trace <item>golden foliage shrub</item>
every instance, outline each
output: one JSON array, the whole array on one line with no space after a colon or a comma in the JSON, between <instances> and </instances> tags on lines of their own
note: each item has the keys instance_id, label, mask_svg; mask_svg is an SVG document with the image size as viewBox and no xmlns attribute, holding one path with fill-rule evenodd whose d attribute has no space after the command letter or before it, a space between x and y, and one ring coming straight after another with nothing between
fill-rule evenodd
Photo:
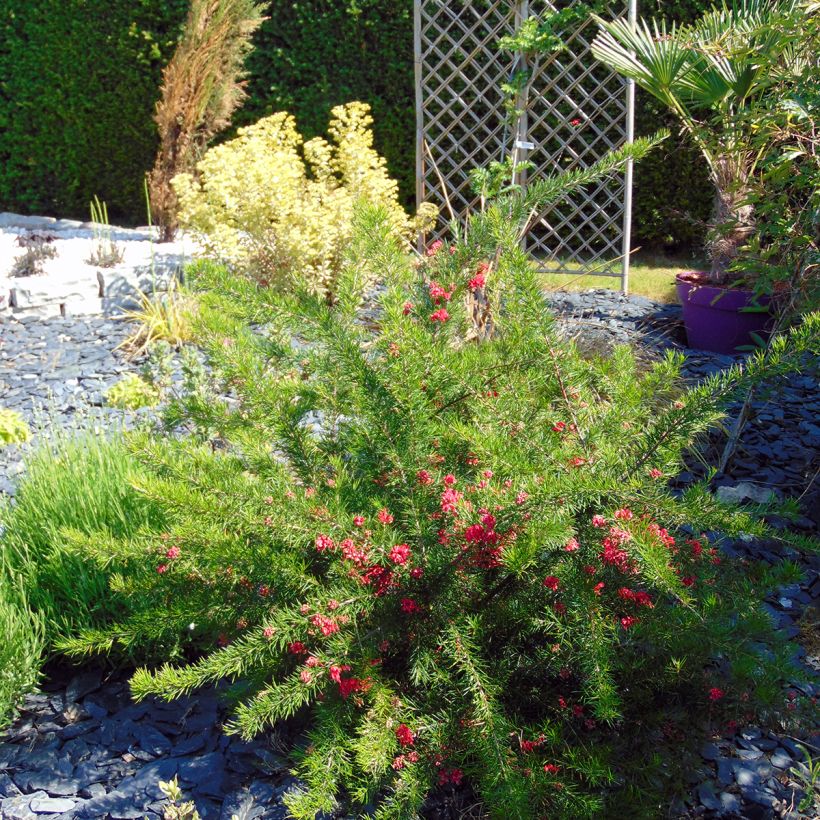
<instances>
[{"instance_id":1,"label":"golden foliage shrub","mask_svg":"<svg viewBox=\"0 0 820 820\"><path fill-rule=\"evenodd\" d=\"M353 209L360 198L386 207L397 231L409 237L420 226L408 217L398 202L398 184L389 177L385 161L373 148L371 107L359 101L333 108L328 140L319 137L304 143L293 117L284 111L265 118L239 131L236 138L208 150L197 166L197 175L181 174L172 181L179 200L180 224L200 241L208 253L270 285L286 287L297 283L332 300L345 249L351 237Z\"/></svg>"}]
</instances>

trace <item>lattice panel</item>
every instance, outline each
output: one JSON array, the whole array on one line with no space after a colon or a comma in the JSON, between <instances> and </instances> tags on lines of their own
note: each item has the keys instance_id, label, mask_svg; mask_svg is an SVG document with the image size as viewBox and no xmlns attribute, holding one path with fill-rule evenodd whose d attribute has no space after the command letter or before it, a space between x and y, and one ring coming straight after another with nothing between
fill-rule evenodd
<instances>
[{"instance_id":1,"label":"lattice panel","mask_svg":"<svg viewBox=\"0 0 820 820\"><path fill-rule=\"evenodd\" d=\"M622 145L631 131L632 106L625 82L593 59L589 47L597 29L591 20L584 22L567 40L568 49L550 56L535 69L525 115L516 128L506 122L501 85L510 79L515 57L498 49L498 38L515 31L523 19L552 12L561 4L539 0L416 0L417 197L438 203L446 220L449 205L459 217L479 204L468 183L468 170L502 158L514 149L516 138L535 145L533 150L518 149L518 157L535 163L529 177L590 165L612 148ZM625 274L621 258L624 245L625 203L629 179L613 178L568 197L540 214L526 240L527 246L548 270L577 273L577 268L614 276Z\"/></svg>"}]
</instances>

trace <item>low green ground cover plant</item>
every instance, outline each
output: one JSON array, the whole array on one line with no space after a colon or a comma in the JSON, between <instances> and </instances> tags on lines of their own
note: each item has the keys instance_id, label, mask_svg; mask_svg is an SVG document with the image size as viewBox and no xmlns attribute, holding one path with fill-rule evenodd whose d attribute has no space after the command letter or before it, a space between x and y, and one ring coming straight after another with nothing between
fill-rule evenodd
<instances>
[{"instance_id":1,"label":"low green ground cover plant","mask_svg":"<svg viewBox=\"0 0 820 820\"><path fill-rule=\"evenodd\" d=\"M134 373L128 373L108 389L105 395L105 400L108 405L122 409L134 410L146 407L152 407L159 403L159 393L154 386L139 375Z\"/></svg>"},{"instance_id":2,"label":"low green ground cover plant","mask_svg":"<svg viewBox=\"0 0 820 820\"><path fill-rule=\"evenodd\" d=\"M402 248L387 209L359 207L333 304L307 287L284 293L209 263L197 268L199 334L214 375L167 404L168 428L187 423L188 437L136 434L129 443L143 471L128 483L165 524L72 536L66 549L109 575L131 609L105 625L73 631L57 644L72 655L140 647L175 658L183 642L200 654L190 662L140 670L132 679L133 694L172 699L213 681L233 680L236 711L230 730L249 737L297 715L308 721L308 742L293 754L305 789L287 799L294 818L375 803L377 818L416 817L431 789L471 788L490 816L598 818L609 809L616 784L627 779L635 805L646 797L640 777L651 756L638 741L675 719L686 730L697 712L736 714L777 703L783 676L798 674L758 604L762 591L799 574L794 566L740 568L720 552L720 538L763 534L766 526L748 512L722 506L701 484L677 495L663 481L679 469L685 449L721 417L726 403L756 379L793 371L808 352L817 352L820 318L816 315L747 362L686 391L677 381L681 358L671 353L646 371L626 347L603 359L586 359L557 335L532 264L517 241L530 218L546 203L645 154L652 143L640 142L598 164L497 198L447 245L437 241L419 258ZM377 311L365 322L360 307L366 298ZM385 286L375 294L366 287L375 275Z\"/></svg>"},{"instance_id":3,"label":"low green ground cover plant","mask_svg":"<svg viewBox=\"0 0 820 820\"><path fill-rule=\"evenodd\" d=\"M26 473L17 491L14 504L7 503L2 507L3 550L6 561L26 579L29 592L29 603L34 609L47 613L51 619L52 636L67 634L75 625L86 623L106 614L101 606L108 593L107 579L93 565L83 561L67 548L72 536L106 531L113 537L126 536L142 529L154 529L164 520L161 511L133 487L142 470L126 450L120 437L113 433L110 438L100 433L88 432L73 436L66 434L37 450L28 461Z\"/></svg>"},{"instance_id":4,"label":"low green ground cover plant","mask_svg":"<svg viewBox=\"0 0 820 820\"><path fill-rule=\"evenodd\" d=\"M29 426L18 412L7 408L0 407L0 446L25 442L29 439L31 434Z\"/></svg>"},{"instance_id":5,"label":"low green ground cover plant","mask_svg":"<svg viewBox=\"0 0 820 820\"><path fill-rule=\"evenodd\" d=\"M3 638L0 648L0 728L5 727L24 693L32 690L38 683L42 655L45 645L45 629L42 617L31 610L27 598L25 588L19 579L0 560L0 628Z\"/></svg>"},{"instance_id":6,"label":"low green ground cover plant","mask_svg":"<svg viewBox=\"0 0 820 820\"><path fill-rule=\"evenodd\" d=\"M128 603L115 592L116 582L106 571L69 548L75 539L101 533L123 537L142 530L162 529L163 513L132 486L144 471L124 447L121 437L90 433L60 434L52 442L44 444L27 459L27 469L13 501L0 501L0 619L5 633L0 659L0 720L7 719L21 695L38 680L40 667L56 640L72 635L77 629L106 623L127 611Z\"/></svg>"}]
</instances>

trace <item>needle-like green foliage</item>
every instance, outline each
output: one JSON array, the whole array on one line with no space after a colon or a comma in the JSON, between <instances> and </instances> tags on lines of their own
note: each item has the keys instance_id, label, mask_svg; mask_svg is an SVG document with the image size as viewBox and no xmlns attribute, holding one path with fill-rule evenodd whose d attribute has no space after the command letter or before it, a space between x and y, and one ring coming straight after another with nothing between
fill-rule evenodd
<instances>
[{"instance_id":1,"label":"needle-like green foliage","mask_svg":"<svg viewBox=\"0 0 820 820\"><path fill-rule=\"evenodd\" d=\"M170 427L186 426L190 436L135 436L132 447L147 471L133 486L169 521L167 531L76 537L75 548L113 573L114 587L134 608L120 623L63 641L63 648L76 653L140 644L175 647L186 637L203 651L193 662L140 670L131 681L134 696L175 698L223 678L234 682L237 704L231 730L250 737L298 714L310 716L309 741L296 756L304 790L288 799L294 818L313 818L347 800L356 809L375 803L378 818L416 818L429 790L470 783L492 817L605 817L607 793L625 769L615 750L669 704L719 708L793 673L757 605L759 593L779 580L776 572L738 567L720 553L720 537L764 532L752 515L721 506L702 486L676 496L663 480L678 471L684 449L720 417L727 402L755 380L798 368L803 355L817 350L820 317L813 316L771 349L687 392L676 382L681 358L670 354L645 371L626 348L606 360L587 360L559 337L518 236L532 212L579 184L616 170L651 146L641 142L589 172L548 181L498 200L472 219L450 249L437 245L417 259L395 244L385 211L362 208L335 307L308 293L274 294L209 263L193 273L200 292L199 331L217 383L202 383L168 409ZM367 295L361 289L375 270L385 286ZM769 642L775 662L767 666L759 648Z\"/></svg>"}]
</instances>

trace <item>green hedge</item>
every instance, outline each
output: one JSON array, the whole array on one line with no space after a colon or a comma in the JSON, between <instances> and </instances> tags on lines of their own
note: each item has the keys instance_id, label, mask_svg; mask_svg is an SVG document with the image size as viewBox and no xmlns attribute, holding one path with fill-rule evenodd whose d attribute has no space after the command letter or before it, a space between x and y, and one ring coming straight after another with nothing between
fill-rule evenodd
<instances>
[{"instance_id":1,"label":"green hedge","mask_svg":"<svg viewBox=\"0 0 820 820\"><path fill-rule=\"evenodd\" d=\"M152 116L163 64L173 50L188 0L25 0L0 0L0 209L88 219L90 198L96 193L107 200L112 220L146 221L142 179L145 171L152 166L157 141Z\"/></svg>"},{"instance_id":2,"label":"green hedge","mask_svg":"<svg viewBox=\"0 0 820 820\"><path fill-rule=\"evenodd\" d=\"M712 189L703 160L686 139L677 133L677 121L667 113L661 103L639 89L636 98L636 131L638 135L647 135L663 127L668 128L672 135L661 148L640 163L635 170L633 196L633 245L654 251L668 249L679 252L692 251L699 253L702 249L706 226L712 207ZM643 0L639 5L639 15L646 17L655 16L685 22L693 20L714 5L713 0Z\"/></svg>"},{"instance_id":3,"label":"green hedge","mask_svg":"<svg viewBox=\"0 0 820 820\"><path fill-rule=\"evenodd\" d=\"M292 0L271 5L270 16L255 37L256 48L249 58L249 98L235 119L238 124L252 122L267 114L284 109L296 115L300 131L307 138L325 133L331 107L354 99L371 103L375 117L374 133L378 149L388 160L392 173L400 182L403 195L409 200L415 193L415 112L413 69L413 1L408 0Z\"/></svg>"},{"instance_id":4,"label":"green hedge","mask_svg":"<svg viewBox=\"0 0 820 820\"><path fill-rule=\"evenodd\" d=\"M29 0L22 15L19 0L0 0L0 209L85 218L93 193L107 200L114 221L144 222L143 173L152 166L156 140L152 116L163 63L172 51L187 5L186 0ZM306 137L324 132L331 106L353 99L364 99L374 107L377 148L386 156L406 198L412 198L414 187L414 128L412 0L286 0L270 4L269 17L256 35L256 48L249 59L248 100L236 118L237 126L276 110L287 109L295 114ZM634 230L636 244L653 248L698 246L710 206L710 188L699 159L675 137L636 170ZM658 0L642 3L643 14L661 13L689 20L709 5L708 0ZM668 121L658 104L639 95L637 131L648 134Z\"/></svg>"}]
</instances>

